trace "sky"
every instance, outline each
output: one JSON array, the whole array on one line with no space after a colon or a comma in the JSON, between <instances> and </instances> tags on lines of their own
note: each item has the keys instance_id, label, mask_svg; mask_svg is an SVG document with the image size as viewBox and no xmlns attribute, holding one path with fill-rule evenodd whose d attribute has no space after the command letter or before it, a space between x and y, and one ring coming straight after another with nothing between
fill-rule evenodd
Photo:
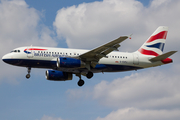
<instances>
[{"instance_id":1,"label":"sky","mask_svg":"<svg viewBox=\"0 0 180 120\"><path fill-rule=\"evenodd\" d=\"M84 87L78 87L77 83L79 78L74 75L72 81L55 82L46 80L45 75L46 69L31 69L31 78L27 80L25 76L27 73L27 69L6 64L0 61L0 119L5 120L95 120L148 120L157 120L161 119L166 120L180 120L180 72L179 52L171 56L173 63L166 65L136 71L112 73L101 73L95 74L93 78L89 80L84 77L85 83ZM0 0L0 55L1 57L13 49L17 47L34 45L39 46L73 48L92 49L98 46L115 39L120 36L133 34L131 39L124 41L119 49L122 52L133 52L137 50L155 30L158 26L168 26L169 28L164 52L168 52L173 50L180 51L180 42L179 38L180 24L180 0L174 0L102 0L98 1L90 0L38 0Z\"/></svg>"}]
</instances>

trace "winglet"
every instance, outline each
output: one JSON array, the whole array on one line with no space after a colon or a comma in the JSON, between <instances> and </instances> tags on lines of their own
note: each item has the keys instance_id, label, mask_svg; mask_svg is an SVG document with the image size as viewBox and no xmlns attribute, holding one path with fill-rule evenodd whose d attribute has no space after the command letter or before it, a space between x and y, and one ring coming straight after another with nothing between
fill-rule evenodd
<instances>
[{"instance_id":1,"label":"winglet","mask_svg":"<svg viewBox=\"0 0 180 120\"><path fill-rule=\"evenodd\" d=\"M128 36L130 40L132 38L130 37L134 34L132 34Z\"/></svg>"}]
</instances>

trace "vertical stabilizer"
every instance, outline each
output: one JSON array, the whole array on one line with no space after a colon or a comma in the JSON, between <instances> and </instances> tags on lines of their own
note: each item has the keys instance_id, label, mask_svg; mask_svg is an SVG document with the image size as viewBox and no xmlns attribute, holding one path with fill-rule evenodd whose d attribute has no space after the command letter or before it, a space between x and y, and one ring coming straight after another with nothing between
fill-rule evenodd
<instances>
[{"instance_id":1,"label":"vertical stabilizer","mask_svg":"<svg viewBox=\"0 0 180 120\"><path fill-rule=\"evenodd\" d=\"M140 54L147 55L158 56L162 54L163 52L164 47L166 38L167 37L168 27L164 26L159 26L161 27L158 27L155 31L147 40L139 49L137 52L142 53Z\"/></svg>"}]
</instances>

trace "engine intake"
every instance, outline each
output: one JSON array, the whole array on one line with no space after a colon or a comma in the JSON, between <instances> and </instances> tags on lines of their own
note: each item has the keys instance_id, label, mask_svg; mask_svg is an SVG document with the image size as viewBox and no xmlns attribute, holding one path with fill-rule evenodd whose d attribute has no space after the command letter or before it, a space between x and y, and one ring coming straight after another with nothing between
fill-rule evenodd
<instances>
[{"instance_id":1,"label":"engine intake","mask_svg":"<svg viewBox=\"0 0 180 120\"><path fill-rule=\"evenodd\" d=\"M61 81L72 80L72 73L65 72L54 70L47 70L46 73L46 79L48 80L57 81Z\"/></svg>"},{"instance_id":2,"label":"engine intake","mask_svg":"<svg viewBox=\"0 0 180 120\"><path fill-rule=\"evenodd\" d=\"M57 66L58 68L62 67L67 68L74 68L85 67L85 63L78 59L72 58L63 57L59 57L58 59L57 57Z\"/></svg>"}]
</instances>

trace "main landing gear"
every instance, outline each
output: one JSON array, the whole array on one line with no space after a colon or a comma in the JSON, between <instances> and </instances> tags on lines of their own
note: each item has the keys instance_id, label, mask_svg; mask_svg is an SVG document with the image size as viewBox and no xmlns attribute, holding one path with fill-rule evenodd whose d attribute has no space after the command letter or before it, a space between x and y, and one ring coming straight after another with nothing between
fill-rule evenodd
<instances>
[{"instance_id":1,"label":"main landing gear","mask_svg":"<svg viewBox=\"0 0 180 120\"><path fill-rule=\"evenodd\" d=\"M87 78L90 79L93 77L93 73L89 71L86 75Z\"/></svg>"},{"instance_id":2,"label":"main landing gear","mask_svg":"<svg viewBox=\"0 0 180 120\"><path fill-rule=\"evenodd\" d=\"M84 80L80 79L78 82L78 86L80 86L80 87L84 85L85 81L84 83Z\"/></svg>"},{"instance_id":3,"label":"main landing gear","mask_svg":"<svg viewBox=\"0 0 180 120\"><path fill-rule=\"evenodd\" d=\"M30 77L31 67L28 67L28 71L27 69L28 74L26 76L27 79L31 78Z\"/></svg>"},{"instance_id":4,"label":"main landing gear","mask_svg":"<svg viewBox=\"0 0 180 120\"><path fill-rule=\"evenodd\" d=\"M79 80L77 84L79 85L77 86L81 86L80 87L84 85L85 81L84 83L84 80L81 79L81 74L80 72L77 76L79 77ZM93 73L89 71L86 75L87 78L89 79L93 77Z\"/></svg>"},{"instance_id":5,"label":"main landing gear","mask_svg":"<svg viewBox=\"0 0 180 120\"><path fill-rule=\"evenodd\" d=\"M79 80L77 84L79 85L77 86L81 86L80 87L84 85L85 81L84 83L84 80L81 79L81 74L80 72L77 76L79 77Z\"/></svg>"}]
</instances>

